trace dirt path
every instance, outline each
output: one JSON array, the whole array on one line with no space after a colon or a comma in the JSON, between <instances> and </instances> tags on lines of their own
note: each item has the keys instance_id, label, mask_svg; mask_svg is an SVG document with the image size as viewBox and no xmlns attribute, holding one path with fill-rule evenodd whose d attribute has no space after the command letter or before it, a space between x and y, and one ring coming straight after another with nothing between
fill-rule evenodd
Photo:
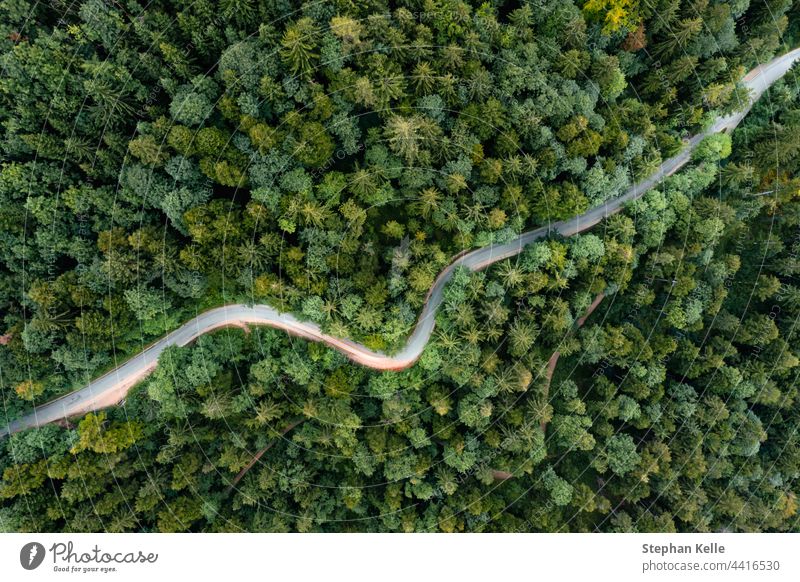
<instances>
[{"instance_id":1,"label":"dirt path","mask_svg":"<svg viewBox=\"0 0 800 582\"><path fill-rule=\"evenodd\" d=\"M229 493L233 490L238 483L245 475L261 458L269 450L282 439L282 437L306 420L304 417L299 417L294 419L268 444L254 455L250 462L238 473L231 483L227 491Z\"/></svg>"},{"instance_id":2,"label":"dirt path","mask_svg":"<svg viewBox=\"0 0 800 582\"><path fill-rule=\"evenodd\" d=\"M560 355L560 351L555 351L548 361L545 378L544 395L545 402L549 401L549 390L551 383ZM594 299L583 316L576 320L575 326L573 331L579 329L591 315L605 297L605 293L600 292ZM543 419L540 425L542 432L546 432L547 422Z\"/></svg>"},{"instance_id":3,"label":"dirt path","mask_svg":"<svg viewBox=\"0 0 800 582\"><path fill-rule=\"evenodd\" d=\"M549 399L549 389L560 355L560 351L555 351L548 360L545 376L544 395L545 404ZM601 291L594 299L582 317L576 320L574 327L572 331L579 329L591 315L606 296ZM497 470L492 470L492 475L495 481L504 481L513 478L514 474L507 471ZM546 433L547 422L543 419L540 423L540 428L543 433Z\"/></svg>"},{"instance_id":4,"label":"dirt path","mask_svg":"<svg viewBox=\"0 0 800 582\"><path fill-rule=\"evenodd\" d=\"M443 299L444 288L458 266L477 271L497 262L517 255L532 242L556 233L566 237L588 230L605 218L622 210L626 204L638 198L689 162L694 149L709 135L733 129L745 116L753 103L800 58L800 49L796 49L748 72L742 82L751 92L753 99L746 109L729 116L718 118L709 129L692 137L681 152L663 162L651 176L632 186L622 195L570 219L550 224L524 233L508 243L492 245L457 255L437 278L429 293L418 320L404 347L397 354L389 355L368 348L360 343L326 334L315 323L299 320L292 314L280 312L268 305L231 304L204 312L156 342L131 359L80 389L47 403L35 407L33 412L15 420L0 430L0 437L26 429L111 406L121 401L132 387L153 371L163 350L173 345L184 346L203 334L230 325L267 325L308 340L322 342L344 354L356 363L378 370L398 370L412 366L421 355L433 332L436 312Z\"/></svg>"}]
</instances>

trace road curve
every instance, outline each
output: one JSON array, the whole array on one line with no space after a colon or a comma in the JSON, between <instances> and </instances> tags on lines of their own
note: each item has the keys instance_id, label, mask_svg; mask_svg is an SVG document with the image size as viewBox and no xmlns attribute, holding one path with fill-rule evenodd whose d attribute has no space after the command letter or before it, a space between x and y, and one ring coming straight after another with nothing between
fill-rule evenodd
<instances>
[{"instance_id":1,"label":"road curve","mask_svg":"<svg viewBox=\"0 0 800 582\"><path fill-rule=\"evenodd\" d=\"M267 305L232 304L209 310L187 322L120 366L91 382L83 388L35 408L33 412L12 422L0 431L0 437L26 429L111 406L122 400L130 389L154 370L161 353L169 346L185 346L201 335L213 330L232 325L267 325L309 340L322 342L343 353L356 363L379 370L399 370L414 365L430 338L435 324L435 315L442 300L444 288L456 268L462 266L476 272L496 262L519 254L525 246L552 233L568 236L585 231L607 217L620 211L625 204L638 198L686 164L699 143L709 135L735 128L749 110L751 105L800 58L800 47L753 69L743 79L743 84L751 90L751 100L747 108L730 116L720 118L707 130L690 138L681 152L665 161L650 177L633 186L624 194L571 219L550 224L522 234L508 243L488 246L460 255L440 273L430 291L416 325L406 344L397 354L389 355L371 350L359 343L327 335L314 323L299 320L292 314L282 313Z\"/></svg>"}]
</instances>

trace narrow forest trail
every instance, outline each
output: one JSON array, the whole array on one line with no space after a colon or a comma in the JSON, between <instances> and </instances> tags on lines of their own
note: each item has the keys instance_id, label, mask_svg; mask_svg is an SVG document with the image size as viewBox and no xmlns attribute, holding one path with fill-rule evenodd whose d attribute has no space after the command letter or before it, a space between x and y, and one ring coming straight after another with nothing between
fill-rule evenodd
<instances>
[{"instance_id":1,"label":"narrow forest trail","mask_svg":"<svg viewBox=\"0 0 800 582\"><path fill-rule=\"evenodd\" d=\"M481 270L497 262L517 255L529 244L554 233L567 237L588 230L605 218L618 212L628 203L638 198L685 165L700 142L709 135L734 129L745 116L751 107L773 83L782 77L800 57L798 48L753 69L741 81L751 92L751 102L745 109L732 115L718 118L707 130L692 137L680 153L664 161L652 175L631 187L622 195L571 219L553 223L524 233L508 243L488 246L458 255L440 274L429 292L417 323L403 348L393 356L371 350L360 343L324 334L315 323L301 321L291 314L282 313L267 305L231 304L204 312L148 347L136 356L78 390L35 408L33 412L13 421L0 431L0 437L26 429L111 406L121 401L130 389L154 370L161 353L169 346L185 346L201 335L226 326L263 325L279 329L308 340L322 342L344 354L357 363L378 370L399 370L412 366L420 356L431 336L435 322L435 315L442 301L444 288L457 267L465 267L473 271Z\"/></svg>"},{"instance_id":2,"label":"narrow forest trail","mask_svg":"<svg viewBox=\"0 0 800 582\"><path fill-rule=\"evenodd\" d=\"M561 351L557 350L551 356L546 365L544 389L543 399L545 403L549 403L549 395L553 377L558 362L561 355ZM585 312L583 316L576 320L573 331L576 331L582 327L585 322L599 305L605 297L605 292L600 292L594 299ZM548 421L543 419L540 424L540 428L544 434Z\"/></svg>"}]
</instances>

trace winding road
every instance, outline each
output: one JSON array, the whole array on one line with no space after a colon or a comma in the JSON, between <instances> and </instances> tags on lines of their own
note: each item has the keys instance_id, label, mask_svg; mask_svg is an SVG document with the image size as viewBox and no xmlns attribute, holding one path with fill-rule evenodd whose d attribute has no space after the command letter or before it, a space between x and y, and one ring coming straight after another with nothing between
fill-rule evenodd
<instances>
[{"instance_id":1,"label":"winding road","mask_svg":"<svg viewBox=\"0 0 800 582\"><path fill-rule=\"evenodd\" d=\"M435 315L442 300L444 287L458 266L478 271L496 262L519 254L525 246L552 233L570 236L593 227L603 219L620 211L625 204L638 198L686 164L699 143L707 136L736 127L752 106L773 83L783 76L800 57L800 47L751 70L743 79L743 84L751 90L751 99L747 108L730 116L720 118L707 130L689 139L682 151L664 162L650 177L633 186L624 194L571 219L550 224L522 234L508 243L488 246L460 255L440 273L430 291L416 325L405 346L395 355L388 355L371 350L359 343L324 334L316 324L299 320L291 314L280 312L267 305L230 304L204 312L154 343L126 362L76 391L37 407L29 414L13 421L0 431L0 437L26 429L111 406L121 401L131 388L153 371L162 352L169 346L185 346L202 334L227 326L266 325L312 341L320 341L341 352L359 364L381 370L401 370L414 364L430 339L435 323Z\"/></svg>"}]
</instances>

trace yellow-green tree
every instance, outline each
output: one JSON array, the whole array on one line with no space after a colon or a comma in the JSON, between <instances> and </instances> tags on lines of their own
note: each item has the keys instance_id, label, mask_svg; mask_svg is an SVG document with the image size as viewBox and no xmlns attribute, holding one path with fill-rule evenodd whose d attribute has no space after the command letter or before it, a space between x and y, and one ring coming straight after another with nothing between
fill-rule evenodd
<instances>
[{"instance_id":1,"label":"yellow-green tree","mask_svg":"<svg viewBox=\"0 0 800 582\"><path fill-rule=\"evenodd\" d=\"M610 34L623 29L632 31L636 29L639 21L639 4L638 0L589 0L584 5L583 10L590 18L603 23L603 33Z\"/></svg>"}]
</instances>

